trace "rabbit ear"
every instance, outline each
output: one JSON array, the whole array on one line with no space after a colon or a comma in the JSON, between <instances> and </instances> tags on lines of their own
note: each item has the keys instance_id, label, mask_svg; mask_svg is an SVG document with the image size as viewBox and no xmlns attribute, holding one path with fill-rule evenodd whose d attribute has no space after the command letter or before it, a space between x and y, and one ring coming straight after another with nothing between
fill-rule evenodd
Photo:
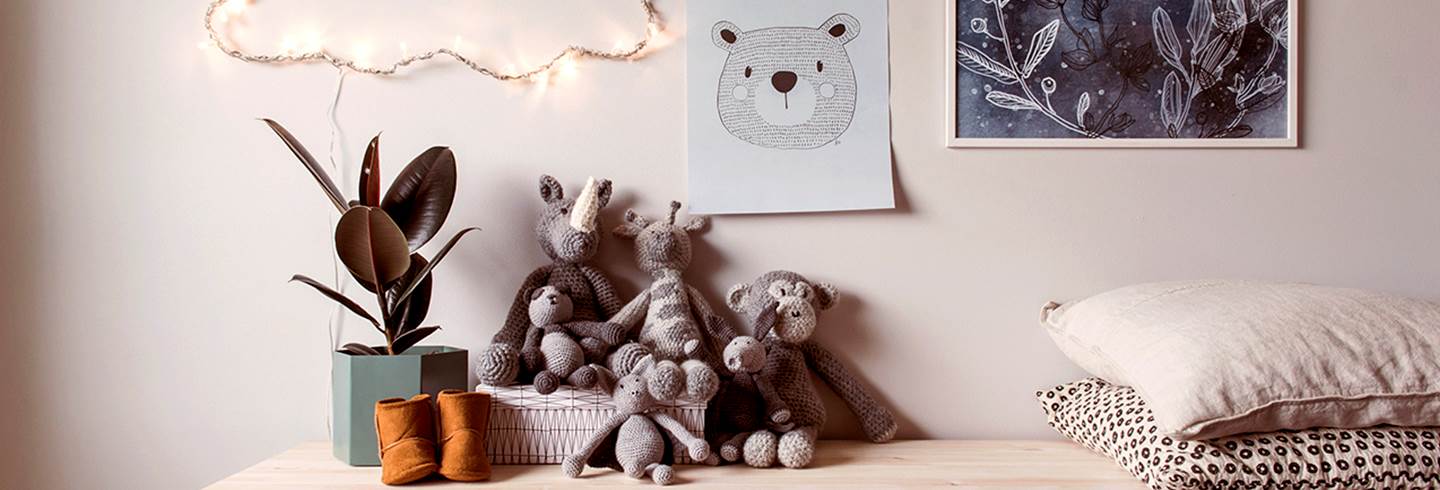
<instances>
[{"instance_id":1,"label":"rabbit ear","mask_svg":"<svg viewBox=\"0 0 1440 490\"><path fill-rule=\"evenodd\" d=\"M618 377L615 373L608 368L598 365L591 364L597 375L597 387L604 393L613 395L615 387L617 383Z\"/></svg>"}]
</instances>

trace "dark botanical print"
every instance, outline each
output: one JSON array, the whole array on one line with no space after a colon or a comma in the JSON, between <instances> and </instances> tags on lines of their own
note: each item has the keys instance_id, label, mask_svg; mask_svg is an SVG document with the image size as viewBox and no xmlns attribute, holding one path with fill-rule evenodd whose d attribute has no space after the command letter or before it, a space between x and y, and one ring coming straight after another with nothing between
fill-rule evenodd
<instances>
[{"instance_id":1,"label":"dark botanical print","mask_svg":"<svg viewBox=\"0 0 1440 490\"><path fill-rule=\"evenodd\" d=\"M952 0L956 3L956 138L1284 138L1288 136L1289 0Z\"/></svg>"}]
</instances>

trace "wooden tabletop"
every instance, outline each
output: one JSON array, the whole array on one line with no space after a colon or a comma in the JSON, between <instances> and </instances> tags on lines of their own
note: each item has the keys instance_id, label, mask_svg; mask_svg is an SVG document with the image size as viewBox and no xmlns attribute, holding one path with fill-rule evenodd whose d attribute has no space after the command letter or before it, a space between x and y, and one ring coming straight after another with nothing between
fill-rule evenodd
<instances>
[{"instance_id":1,"label":"wooden tabletop","mask_svg":"<svg viewBox=\"0 0 1440 490\"><path fill-rule=\"evenodd\" d=\"M676 467L676 484L684 488L713 487L739 487L743 488L845 486L869 488L915 486L1010 487L1032 487L1106 489L1144 489L1142 485L1111 461L1072 443L1048 441L897 441L879 445L853 441L822 441L815 460L809 468L795 470L782 468L754 469L741 465ZM212 489L335 488L389 488L379 482L379 468L350 467L333 458L328 442L304 443L212 485ZM490 483L512 488L602 487L652 485L610 470L587 468L579 479L565 478L558 465L540 466L496 466ZM447 482L437 477L412 485L423 487L473 485Z\"/></svg>"}]
</instances>

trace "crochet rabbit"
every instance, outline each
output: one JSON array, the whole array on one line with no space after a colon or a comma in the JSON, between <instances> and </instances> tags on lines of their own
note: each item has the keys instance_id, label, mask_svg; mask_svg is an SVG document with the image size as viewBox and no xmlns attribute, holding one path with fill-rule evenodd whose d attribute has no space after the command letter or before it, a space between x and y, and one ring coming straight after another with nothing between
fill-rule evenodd
<instances>
[{"instance_id":1,"label":"crochet rabbit","mask_svg":"<svg viewBox=\"0 0 1440 490\"><path fill-rule=\"evenodd\" d=\"M478 357L476 374L481 382L493 386L503 386L528 381L537 372L533 367L522 366L520 355L530 322L527 314L530 291L542 286L554 286L570 297L574 306L574 320L603 321L617 314L623 305L610 280L598 269L585 263L596 254L599 244L599 210L609 202L612 185L607 179L590 179L577 199L566 199L561 185L552 177L545 175L540 178L540 196L545 204L534 231L543 250L554 262L534 270L519 287L504 325L494 336L491 344ZM597 338L581 338L580 344L590 362L603 362L607 349Z\"/></svg>"},{"instance_id":2,"label":"crochet rabbit","mask_svg":"<svg viewBox=\"0 0 1440 490\"><path fill-rule=\"evenodd\" d=\"M562 465L564 473L571 478L578 477L586 464L599 468L609 468L621 471L633 478L642 479L648 474L656 484L667 485L673 481L674 447L683 447L691 458L699 462L713 459L708 443L687 431L679 421L657 409L657 401L649 391L646 377L654 365L653 358L646 356L626 375L614 383L610 393L617 413L592 435L577 452L565 458ZM602 384L608 384L612 373L602 369Z\"/></svg>"},{"instance_id":3,"label":"crochet rabbit","mask_svg":"<svg viewBox=\"0 0 1440 490\"><path fill-rule=\"evenodd\" d=\"M672 201L668 221L651 220L628 209L623 224L613 232L618 236L634 239L636 260L640 268L653 276L653 283L628 304L611 321L632 330L643 321L638 337L640 347L624 346L612 360L611 368L622 374L627 371L626 360L638 357L638 353L654 355L657 360L651 377L652 389L663 401L678 397L701 402L708 400L718 391L719 379L712 366L717 365L720 347L714 343L729 328L713 311L697 290L684 282L682 274L691 262L691 245L689 233L702 229L708 221L702 217L692 217L682 225L676 225L676 214L682 204Z\"/></svg>"},{"instance_id":4,"label":"crochet rabbit","mask_svg":"<svg viewBox=\"0 0 1440 490\"><path fill-rule=\"evenodd\" d=\"M533 290L530 294L529 315L533 324L527 333L525 345L520 354L526 370L536 372L534 383L536 391L542 394L553 393L563 380L576 387L586 389L593 387L597 379L595 366L586 364L584 351L574 336L597 339L606 347L617 344L623 340L623 329L617 325L603 322L583 321L572 321L573 304L569 297L553 286L544 286Z\"/></svg>"},{"instance_id":5,"label":"crochet rabbit","mask_svg":"<svg viewBox=\"0 0 1440 490\"><path fill-rule=\"evenodd\" d=\"M749 283L734 286L727 295L727 304L752 322L756 338L761 339L766 352L766 361L758 376L772 383L777 396L785 402L784 406L767 405L767 412L774 418L781 409L790 411L786 423L795 425L781 434L773 447L775 456L783 466L794 468L806 467L813 458L817 436L826 419L826 412L812 380L811 372L823 379L857 416L868 439L874 442L886 442L894 437L897 425L890 411L878 403L827 349L810 339L816 328L818 312L830 308L836 302L837 294L832 285L812 283L796 272L772 271ZM757 456L753 462L750 457L751 440L759 447L768 441L752 434L745 444L746 462L756 466L768 466L775 461L763 459L768 448L756 447Z\"/></svg>"}]
</instances>

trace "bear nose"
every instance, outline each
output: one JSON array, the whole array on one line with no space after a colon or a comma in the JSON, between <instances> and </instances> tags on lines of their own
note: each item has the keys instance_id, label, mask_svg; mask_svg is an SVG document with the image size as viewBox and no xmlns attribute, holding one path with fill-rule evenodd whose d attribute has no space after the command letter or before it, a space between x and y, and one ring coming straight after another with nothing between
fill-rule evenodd
<instances>
[{"instance_id":1,"label":"bear nose","mask_svg":"<svg viewBox=\"0 0 1440 490\"><path fill-rule=\"evenodd\" d=\"M771 80L772 86L778 91L782 93L787 93L793 89L798 80L796 73L789 71L778 71L772 75Z\"/></svg>"}]
</instances>

